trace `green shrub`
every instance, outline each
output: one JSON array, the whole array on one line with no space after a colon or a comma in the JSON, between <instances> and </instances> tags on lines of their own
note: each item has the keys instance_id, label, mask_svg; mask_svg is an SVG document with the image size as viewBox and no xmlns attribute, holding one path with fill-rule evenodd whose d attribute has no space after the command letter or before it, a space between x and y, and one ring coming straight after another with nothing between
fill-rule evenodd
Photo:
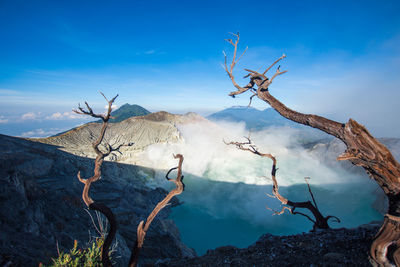
<instances>
[{"instance_id":1,"label":"green shrub","mask_svg":"<svg viewBox=\"0 0 400 267\"><path fill-rule=\"evenodd\" d=\"M90 243L87 248L83 249L78 249L78 241L76 240L74 241L74 245L72 249L68 253L60 252L58 258L52 258L53 264L47 267L82 267L80 266L89 267L98 267L102 266L101 259L101 250L104 240L103 238L96 238ZM39 267L44 266L43 264L39 264Z\"/></svg>"}]
</instances>

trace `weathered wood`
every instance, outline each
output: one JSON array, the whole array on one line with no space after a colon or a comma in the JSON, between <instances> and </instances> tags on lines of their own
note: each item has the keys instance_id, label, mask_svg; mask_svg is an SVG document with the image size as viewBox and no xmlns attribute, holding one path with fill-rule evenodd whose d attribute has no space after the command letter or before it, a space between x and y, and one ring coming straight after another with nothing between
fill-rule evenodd
<instances>
[{"instance_id":1,"label":"weathered wood","mask_svg":"<svg viewBox=\"0 0 400 267\"><path fill-rule=\"evenodd\" d=\"M86 115L96 118L101 118L103 122L98 138L91 144L96 153L95 165L94 170L94 174L92 177L85 179L82 178L80 172L77 174L79 181L84 184L84 188L82 194L82 198L86 205L89 209L96 210L102 213L106 217L110 224L110 228L102 246L101 253L102 264L107 267L112 266L112 264L109 258L109 249L114 238L116 233L117 227L117 223L114 215L110 209L106 205L102 203L96 202L90 197L89 193L91 184L96 181L100 179L101 175L101 167L104 161L104 158L110 154L111 152L117 150L108 145L107 147L107 151L105 152L100 151L99 147L103 140L108 125L108 121L111 117L112 105L118 95L113 98L109 100L101 93L108 103L108 109L106 114L95 114L89 104L85 102L87 110L79 106L78 109L73 111L79 114Z\"/></svg>"},{"instance_id":2,"label":"weathered wood","mask_svg":"<svg viewBox=\"0 0 400 267\"><path fill-rule=\"evenodd\" d=\"M400 243L400 222L399 217L389 215L385 215L384 222L382 226L379 231L375 237L374 241L371 246L370 251L370 255L373 260L372 264L375 266L393 266L393 264L400 267L400 249L399 251Z\"/></svg>"},{"instance_id":3,"label":"weathered wood","mask_svg":"<svg viewBox=\"0 0 400 267\"><path fill-rule=\"evenodd\" d=\"M166 175L166 179L173 182L176 187L168 193L168 194L163 200L159 202L147 218L146 222L142 221L139 224L137 230L137 239L131 253L129 264L130 267L136 267L138 262L140 252L143 246L146 234L152 222L156 216L164 207L168 206L170 201L173 197L182 193L185 187L183 181L184 176L182 174L182 170L183 156L180 154L178 154L173 157L179 159L178 166L173 168L168 171ZM176 179L170 179L168 176L172 170L174 170L177 169L177 174Z\"/></svg>"}]
</instances>

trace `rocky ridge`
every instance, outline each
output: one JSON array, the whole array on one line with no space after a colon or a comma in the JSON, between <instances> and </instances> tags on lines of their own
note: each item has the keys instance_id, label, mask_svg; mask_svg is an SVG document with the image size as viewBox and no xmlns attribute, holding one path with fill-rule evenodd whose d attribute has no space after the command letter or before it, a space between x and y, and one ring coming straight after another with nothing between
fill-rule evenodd
<instances>
[{"instance_id":1,"label":"rocky ridge","mask_svg":"<svg viewBox=\"0 0 400 267\"><path fill-rule=\"evenodd\" d=\"M375 222L352 229L340 228L288 236L274 236L270 234L265 234L255 243L247 248L242 249L231 246L226 246L207 251L207 253L201 257L181 259L165 259L164 262L160 262L157 266L200 266L204 267L219 266L238 266L242 267L267 266L302 266L306 267L329 266L371 266L368 260L368 252L373 237L379 229L380 222Z\"/></svg>"},{"instance_id":2,"label":"rocky ridge","mask_svg":"<svg viewBox=\"0 0 400 267\"><path fill-rule=\"evenodd\" d=\"M142 151L150 145L160 143L175 143L183 140L178 129L177 125L198 121L206 121L204 118L194 113L189 113L182 115L171 114L167 112L162 111L143 116L132 117L118 123L109 123L104 139L114 147L131 144L130 146L123 146L120 150L122 154L115 153L106 159L108 160L135 164L139 159L136 154ZM30 139L43 143L58 146L64 151L71 153L78 156L94 158L96 156L92 148L93 141L97 138L99 130L99 123L89 123L56 136L36 139Z\"/></svg>"}]
</instances>

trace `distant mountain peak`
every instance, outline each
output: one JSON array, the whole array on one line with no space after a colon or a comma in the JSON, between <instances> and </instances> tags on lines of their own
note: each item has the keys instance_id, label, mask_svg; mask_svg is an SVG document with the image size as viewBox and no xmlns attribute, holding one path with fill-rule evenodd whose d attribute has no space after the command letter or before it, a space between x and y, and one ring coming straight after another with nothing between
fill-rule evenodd
<instances>
[{"instance_id":1,"label":"distant mountain peak","mask_svg":"<svg viewBox=\"0 0 400 267\"><path fill-rule=\"evenodd\" d=\"M115 118L110 120L109 122L115 123L116 122L120 122L131 117L142 116L144 116L150 114L151 112L140 106L135 104L131 104L125 103L117 109L111 112L111 116ZM99 120L95 122L102 122Z\"/></svg>"},{"instance_id":2,"label":"distant mountain peak","mask_svg":"<svg viewBox=\"0 0 400 267\"><path fill-rule=\"evenodd\" d=\"M117 109L124 108L131 106L139 106L135 104L132 105L128 103L126 103L124 104Z\"/></svg>"}]
</instances>

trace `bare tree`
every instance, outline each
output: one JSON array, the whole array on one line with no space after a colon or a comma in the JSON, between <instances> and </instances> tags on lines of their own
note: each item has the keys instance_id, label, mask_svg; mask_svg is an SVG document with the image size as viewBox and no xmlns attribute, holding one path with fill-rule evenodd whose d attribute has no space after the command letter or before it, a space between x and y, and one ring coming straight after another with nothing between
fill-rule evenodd
<instances>
[{"instance_id":1,"label":"bare tree","mask_svg":"<svg viewBox=\"0 0 400 267\"><path fill-rule=\"evenodd\" d=\"M273 187L272 191L273 195L267 195L277 199L284 205L281 211L277 211L267 206L267 209L271 210L276 215L281 215L287 210L294 215L301 215L305 217L313 223L313 230L320 229L330 229L328 224L328 220L332 218L336 220L336 222L340 222L339 218L335 216L323 216L318 207L308 181L309 177L305 178L312 201L299 202L295 202L290 200L283 196L279 192L279 188L278 183L276 177L277 168L276 167L277 162L275 157L271 154L267 153L261 153L254 144L252 144L250 137L244 137L248 140L245 142L225 142L225 144L230 145L235 145L237 149L238 149L250 152L261 157L265 157L271 159L273 163L271 173L271 178L273 182ZM314 218L312 218L308 215L302 212L296 211L296 208L301 208L308 209L312 214Z\"/></svg>"},{"instance_id":2,"label":"bare tree","mask_svg":"<svg viewBox=\"0 0 400 267\"><path fill-rule=\"evenodd\" d=\"M238 85L235 80L233 73L233 69L240 58L236 59L236 55L239 39L239 34L233 34L235 38L235 42L231 39L226 40L234 46L234 54L230 67L228 67L226 54L224 67L236 90L228 94L232 97L250 91L252 94L250 101L255 96L269 104L273 108L284 117L295 122L309 126L323 131L342 140L347 147L346 151L342 154L338 156L337 160L349 160L352 164L363 167L370 176L373 179L378 183L388 198L389 202L389 208L384 218L384 223L375 237L371 246L370 253L370 260L373 265L378 266L390 266L394 264L400 267L400 165L394 158L388 149L369 133L365 127L351 118L347 123L340 123L317 115L300 113L287 107L277 99L270 94L269 87L273 80L278 76L287 71L281 71L279 66L273 76L269 79L266 74L273 66L285 57L285 54L277 60L262 73L247 69L248 75L244 76L250 80L247 85L243 87Z\"/></svg>"},{"instance_id":3,"label":"bare tree","mask_svg":"<svg viewBox=\"0 0 400 267\"><path fill-rule=\"evenodd\" d=\"M169 202L173 197L182 193L185 187L183 180L184 176L182 174L182 169L183 157L181 154L178 154L173 157L180 160L177 167L172 168L167 172L166 177L167 180L173 182L177 187L171 190L168 194L163 200L159 202L147 218L146 222L142 221L139 224L137 230L137 240L132 250L131 257L129 262L129 266L133 267L137 266L139 255L144 243L145 236L152 222L156 216L162 209L170 204ZM176 179L172 179L167 176L175 169L177 169L177 174Z\"/></svg>"},{"instance_id":4,"label":"bare tree","mask_svg":"<svg viewBox=\"0 0 400 267\"><path fill-rule=\"evenodd\" d=\"M95 114L87 102L85 101L86 109L79 106L77 110L73 110L75 113L90 116L94 118L100 118L102 121L102 125L99 136L92 144L92 146L97 155L95 160L94 175L91 177L86 179L82 179L80 171L77 174L79 181L85 185L82 194L82 198L88 208L92 210L98 211L105 215L105 216L109 222L110 226L109 232L104 241L101 252L101 257L103 266L112 266L109 256L109 249L116 233L117 225L115 217L111 210L104 204L99 202L95 202L89 195L89 191L92 183L95 182L101 178L101 167L106 157L115 151L119 152L120 147L124 145L120 145L116 148L114 148L109 144L105 144L105 152L101 151L99 147L102 144L108 124L108 122L111 117L112 104L118 96L118 95L109 100L101 93L108 103L107 114Z\"/></svg>"},{"instance_id":5,"label":"bare tree","mask_svg":"<svg viewBox=\"0 0 400 267\"><path fill-rule=\"evenodd\" d=\"M104 144L105 152L101 151L99 147L102 144L108 124L109 119L111 118L112 105L118 95L109 100L101 93L108 103L108 108L106 114L95 114L89 104L85 101L86 109L79 106L77 110L73 110L76 114L88 115L95 118L100 118L102 122L102 125L99 136L93 143L92 146L97 155L95 160L94 175L87 179L83 179L79 171L77 175L80 182L84 184L82 198L89 209L98 211L105 215L110 224L109 232L105 239L101 252L102 262L103 266L112 266L108 254L111 243L115 236L117 228L116 220L114 215L108 207L102 203L96 202L89 196L90 185L101 178L101 167L105 158L113 152L117 152L122 153L118 150L123 146L130 146L134 143L124 144L120 144L118 147L114 148L109 144ZM173 197L182 193L184 189L182 170L183 157L180 153L173 157L179 159L178 166L169 170L166 175L166 179L173 182L176 186L163 200L159 202L147 218L146 222L141 221L137 229L137 240L132 250L129 266L137 266L138 258L147 232L152 222L156 216L162 209L170 204L169 202ZM177 168L177 175L176 179L171 179L168 175Z\"/></svg>"}]
</instances>

